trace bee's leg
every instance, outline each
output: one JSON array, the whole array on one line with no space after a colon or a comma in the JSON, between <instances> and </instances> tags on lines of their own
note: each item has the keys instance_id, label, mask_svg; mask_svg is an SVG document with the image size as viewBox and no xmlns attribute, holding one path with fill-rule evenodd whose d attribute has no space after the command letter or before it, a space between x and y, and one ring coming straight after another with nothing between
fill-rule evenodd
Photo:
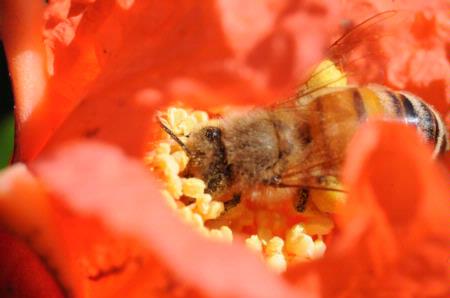
<instances>
[{"instance_id":1,"label":"bee's leg","mask_svg":"<svg viewBox=\"0 0 450 298\"><path fill-rule=\"evenodd\" d=\"M309 194L310 192L308 188L299 188L297 194L294 198L294 206L295 210L301 213L305 211L307 203L309 198Z\"/></svg>"},{"instance_id":2,"label":"bee's leg","mask_svg":"<svg viewBox=\"0 0 450 298\"><path fill-rule=\"evenodd\" d=\"M232 195L234 196L229 200L224 202L224 206L225 212L227 212L231 209L235 207L240 203L241 199L241 193L237 193Z\"/></svg>"}]
</instances>

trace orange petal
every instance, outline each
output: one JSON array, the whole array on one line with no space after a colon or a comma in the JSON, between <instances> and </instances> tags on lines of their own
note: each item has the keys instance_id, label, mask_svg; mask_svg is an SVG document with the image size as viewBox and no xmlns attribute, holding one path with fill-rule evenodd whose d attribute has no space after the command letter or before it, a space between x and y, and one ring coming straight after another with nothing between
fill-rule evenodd
<instances>
[{"instance_id":1,"label":"orange petal","mask_svg":"<svg viewBox=\"0 0 450 298\"><path fill-rule=\"evenodd\" d=\"M316 280L316 288L325 297L448 297L450 290L448 283L450 276L450 269L447 264L448 256L450 221L448 215L450 211L450 191L448 187L448 177L441 166L431 159L431 150L422 144L413 129L394 123L373 122L362 128L352 142L348 152L346 165L344 171L344 177L349 189L349 205L342 214L337 217L338 232L329 245L330 249L324 259L315 263L297 268L288 273L289 278L302 289L304 280Z\"/></svg>"},{"instance_id":2,"label":"orange petal","mask_svg":"<svg viewBox=\"0 0 450 298\"><path fill-rule=\"evenodd\" d=\"M8 61L8 65L12 80L15 99L15 111L17 130L20 132L27 128L37 108L46 101L46 92L48 76L45 67L46 59L45 54L45 50L41 35L43 23L42 14L44 9L44 5L43 1L11 1L3 1L0 5L1 31L1 35ZM31 146L35 146L40 142L32 137L27 141ZM16 142L21 143L20 138Z\"/></svg>"},{"instance_id":3,"label":"orange petal","mask_svg":"<svg viewBox=\"0 0 450 298\"><path fill-rule=\"evenodd\" d=\"M35 162L32 167L43 183L70 208L62 214L61 225L65 225L66 237L70 246L77 246L71 251L80 250L82 254L75 252L72 256L76 261L99 238L106 238L106 230L98 229L92 216L99 217L115 235L120 232L140 240L152 253L156 257L151 259L154 264L156 259L169 268L169 272L178 280L212 297L293 297L298 294L286 285L283 280L268 270L263 263L240 243L230 245L213 242L196 233L188 226L183 224L165 204L159 193L158 188L147 171L139 162L130 160L116 149L96 143L77 143L63 147L48 158ZM143 284L136 273L140 270L152 270L150 265L140 265L139 262L130 261L133 266L126 266L127 270L131 270L136 274L127 276L138 297L151 281ZM105 278L94 282L85 278L82 282L83 287L96 297L103 297L101 287L109 281ZM85 217L84 223L72 212L77 212ZM104 245L103 250L108 251L109 247ZM135 284L131 277L137 278ZM145 257L141 250L139 255ZM116 291L118 286L115 281ZM77 227L73 225L82 224Z\"/></svg>"}]
</instances>

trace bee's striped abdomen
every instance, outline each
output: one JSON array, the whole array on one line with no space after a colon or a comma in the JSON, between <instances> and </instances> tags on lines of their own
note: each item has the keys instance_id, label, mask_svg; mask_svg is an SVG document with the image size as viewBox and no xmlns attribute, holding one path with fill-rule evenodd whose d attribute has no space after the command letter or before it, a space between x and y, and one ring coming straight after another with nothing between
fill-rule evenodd
<instances>
[{"instance_id":1,"label":"bee's striped abdomen","mask_svg":"<svg viewBox=\"0 0 450 298\"><path fill-rule=\"evenodd\" d=\"M406 123L406 124L416 126L428 142L434 145L434 151L433 153L435 156L448 150L448 134L444 124L438 113L431 107L416 96L406 92L395 92L385 88L375 87L377 88L370 88L377 96L384 107L385 111L385 115L389 118L397 119Z\"/></svg>"}]
</instances>

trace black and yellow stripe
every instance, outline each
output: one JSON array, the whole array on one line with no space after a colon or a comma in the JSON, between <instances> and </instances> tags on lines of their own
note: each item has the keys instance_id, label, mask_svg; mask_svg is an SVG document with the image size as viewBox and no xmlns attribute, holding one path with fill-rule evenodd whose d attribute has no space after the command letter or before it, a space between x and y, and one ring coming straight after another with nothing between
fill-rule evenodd
<instances>
[{"instance_id":1,"label":"black and yellow stripe","mask_svg":"<svg viewBox=\"0 0 450 298\"><path fill-rule=\"evenodd\" d=\"M395 92L386 88L382 90L378 89L376 91L379 95L379 97L385 100L384 104L387 114L390 114L394 118L416 127L420 130L426 141L434 145L434 156L447 150L447 141L448 135L444 124L437 112L417 97L411 94L404 92Z\"/></svg>"},{"instance_id":2,"label":"black and yellow stripe","mask_svg":"<svg viewBox=\"0 0 450 298\"><path fill-rule=\"evenodd\" d=\"M335 126L342 126L342 118L355 119L355 123L365 122L369 118L377 117L389 120L398 120L410 125L415 126L421 133L427 142L434 145L434 156L449 149L448 142L448 134L444 124L439 115L433 108L414 95L406 92L395 92L381 86L371 86L367 87L356 87L346 88L333 93L329 93L316 99L315 109L324 114L326 118L335 120ZM336 144L329 144L326 148L333 150ZM321 125L319 129L322 131L327 129ZM328 143L333 143L333 141L328 140ZM328 135L329 139L334 136Z\"/></svg>"}]
</instances>

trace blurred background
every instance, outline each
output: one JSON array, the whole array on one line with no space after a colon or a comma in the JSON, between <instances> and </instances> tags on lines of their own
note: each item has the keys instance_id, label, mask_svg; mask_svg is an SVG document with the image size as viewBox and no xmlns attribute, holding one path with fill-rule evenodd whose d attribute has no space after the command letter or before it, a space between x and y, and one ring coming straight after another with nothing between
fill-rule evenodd
<instances>
[{"instance_id":1,"label":"blurred background","mask_svg":"<svg viewBox=\"0 0 450 298\"><path fill-rule=\"evenodd\" d=\"M13 97L10 79L7 66L5 53L4 50L3 45L0 40L0 169L4 168L9 162L13 150L14 136L14 132Z\"/></svg>"}]
</instances>

